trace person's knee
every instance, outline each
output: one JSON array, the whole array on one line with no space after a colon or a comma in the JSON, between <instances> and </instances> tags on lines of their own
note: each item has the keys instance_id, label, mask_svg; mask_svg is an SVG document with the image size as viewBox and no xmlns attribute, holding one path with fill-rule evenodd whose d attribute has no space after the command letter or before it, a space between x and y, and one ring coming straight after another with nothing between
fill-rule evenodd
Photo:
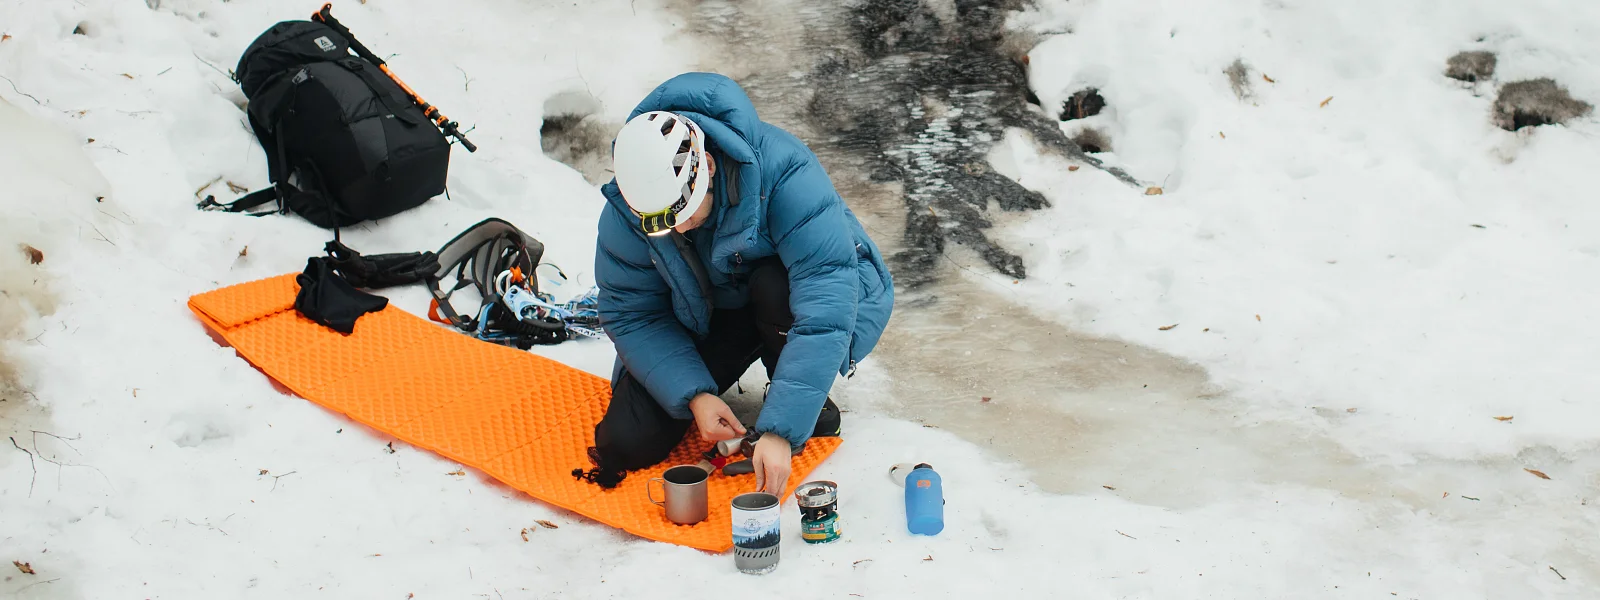
<instances>
[{"instance_id":1,"label":"person's knee","mask_svg":"<svg viewBox=\"0 0 1600 600\"><path fill-rule=\"evenodd\" d=\"M689 422L672 419L655 402L643 385L627 373L614 382L612 402L605 415L595 429L596 448L603 467L616 470L634 470L650 466L665 460L684 435Z\"/></svg>"},{"instance_id":2,"label":"person's knee","mask_svg":"<svg viewBox=\"0 0 1600 600\"><path fill-rule=\"evenodd\" d=\"M598 427L603 433L597 432L597 440L603 435L606 442L598 447L602 466L611 469L631 471L647 467L664 461L675 447L678 440L674 439L669 442L663 442L669 432L645 430L636 428L622 431L613 423L609 424L603 421Z\"/></svg>"}]
</instances>

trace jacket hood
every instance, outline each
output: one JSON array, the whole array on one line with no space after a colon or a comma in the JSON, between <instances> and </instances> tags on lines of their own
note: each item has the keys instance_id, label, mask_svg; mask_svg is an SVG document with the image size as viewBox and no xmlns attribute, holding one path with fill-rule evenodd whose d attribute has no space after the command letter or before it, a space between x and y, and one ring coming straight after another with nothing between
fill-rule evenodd
<instances>
[{"instance_id":1,"label":"jacket hood","mask_svg":"<svg viewBox=\"0 0 1600 600\"><path fill-rule=\"evenodd\" d=\"M756 110L745 91L733 80L720 74L696 72L681 74L659 85L639 103L629 115L629 120L645 112L654 111L671 111L691 118L729 158L742 163L754 162L756 158L754 149L760 123Z\"/></svg>"},{"instance_id":2,"label":"jacket hood","mask_svg":"<svg viewBox=\"0 0 1600 600\"><path fill-rule=\"evenodd\" d=\"M716 190L716 242L712 260L716 267L726 272L739 254L756 244L763 210L762 203L763 174L758 163L759 137L762 131L758 115L747 94L734 80L720 74L695 72L678 75L659 85L634 108L628 120L648 111L669 111L692 119L711 140L717 152L720 189ZM633 214L612 180L605 188L607 200L625 216Z\"/></svg>"}]
</instances>

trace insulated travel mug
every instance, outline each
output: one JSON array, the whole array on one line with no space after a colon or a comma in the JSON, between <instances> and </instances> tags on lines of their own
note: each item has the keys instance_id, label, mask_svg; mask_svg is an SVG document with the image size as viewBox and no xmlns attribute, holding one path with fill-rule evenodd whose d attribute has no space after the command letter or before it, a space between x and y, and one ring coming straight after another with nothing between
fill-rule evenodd
<instances>
[{"instance_id":1,"label":"insulated travel mug","mask_svg":"<svg viewBox=\"0 0 1600 600\"><path fill-rule=\"evenodd\" d=\"M732 500L731 523L736 567L742 572L750 574L764 574L773 571L779 562L780 522L779 497L768 493L755 492L738 495Z\"/></svg>"}]
</instances>

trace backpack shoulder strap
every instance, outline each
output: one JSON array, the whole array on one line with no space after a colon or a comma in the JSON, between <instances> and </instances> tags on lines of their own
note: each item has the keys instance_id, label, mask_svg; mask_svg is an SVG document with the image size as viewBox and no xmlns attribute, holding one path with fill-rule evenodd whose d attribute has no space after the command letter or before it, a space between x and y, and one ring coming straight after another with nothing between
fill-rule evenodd
<instances>
[{"instance_id":1,"label":"backpack shoulder strap","mask_svg":"<svg viewBox=\"0 0 1600 600\"><path fill-rule=\"evenodd\" d=\"M303 72L303 68L281 74L275 81L263 86L263 93L247 107L247 118L258 139L275 147L268 154L269 179L273 185L246 195L230 203L218 203L213 196L209 196L197 205L203 210L217 210L234 213L244 212L268 202L278 201L278 211L252 213L253 217L284 211L288 199L292 194L307 193L293 187L287 182L294 168L288 163L285 144L280 128L282 120L292 107L295 96L296 79Z\"/></svg>"}]
</instances>

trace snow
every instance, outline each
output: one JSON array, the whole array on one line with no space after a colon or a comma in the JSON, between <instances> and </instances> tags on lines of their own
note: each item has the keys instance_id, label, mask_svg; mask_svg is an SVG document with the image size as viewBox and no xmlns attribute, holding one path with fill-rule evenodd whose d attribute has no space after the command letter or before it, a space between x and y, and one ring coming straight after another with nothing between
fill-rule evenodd
<instances>
[{"instance_id":1,"label":"snow","mask_svg":"<svg viewBox=\"0 0 1600 600\"><path fill-rule=\"evenodd\" d=\"M1362 415L1335 427L1342 442L1365 455L1399 463L1424 455L1466 460L1505 455L1535 444L1573 455L1594 447L1599 407L1582 400L1600 385L1587 350L1600 338L1600 321L1576 300L1600 291L1596 236L1600 209L1585 190L1585 167L1600 157L1593 120L1510 133L1494 128L1488 118L1493 88L1475 91L1442 75L1446 57L1461 49L1492 49L1501 59L1497 81L1550 75L1590 99L1600 94L1587 64L1598 56L1567 22L1600 22L1555 10L1523 10L1507 21L1485 1L1475 10L1446 11L1443 5L1296 6L1237 14L1181 3L1098 5L1067 18L1076 34L1051 38L1033 53L1033 78L1046 105L1059 102L1083 84L1097 85L1113 109L1093 119L1109 122L1118 160L1165 190L1165 195L1134 198L1087 171L1068 173L1047 162L1031 161L1021 176L1024 184L1053 191L1055 212L1019 225L1013 235L1038 243L1026 259L1064 276L1023 286L1042 309L1075 326L1124 337L1190 358L1251 400L1313 418L1304 406L1359 407ZM1220 69L1241 56L1253 69L1254 98L1235 100ZM1053 297L1070 289L1072 310L1062 311ZM1516 414L1514 428L1486 417Z\"/></svg>"},{"instance_id":2,"label":"snow","mask_svg":"<svg viewBox=\"0 0 1600 600\"><path fill-rule=\"evenodd\" d=\"M1597 6L1547 1L1306 2L1048 1L1013 18L1017 27L1052 33L1029 54L1032 85L1047 108L1085 86L1097 86L1110 105L1102 115L1063 126L1103 128L1116 153L1101 156L1165 191L1150 197L1090 168L1070 171L1015 132L991 157L995 167L1048 196L1053 208L999 221L1000 239L1025 258L1031 278L1017 283L962 269L970 285L1003 288L1039 320L1144 349L1099 352L1094 361L1146 364L1179 397L1114 389L1122 404L1043 381L1033 410L1082 420L1081 437L1116 451L1060 461L1111 488L1041 484L1055 475L999 457L974 429L925 428L906 409L903 357L870 362L834 392L846 410L846 444L814 476L840 483L844 539L828 547L799 544L794 503L785 504L783 563L759 581L734 572L731 558L635 538L525 497L433 454L405 446L284 392L206 334L184 305L192 293L300 269L329 236L296 217L252 218L193 210L198 197L265 185L265 156L241 122L242 95L223 73L261 29L314 10L271 2L81 0L0 4L0 166L0 247L27 242L46 254L38 268L0 258L0 286L26 303L0 305L6 353L29 391L0 392L0 423L21 449L0 449L0 558L29 562L38 575L6 572L0 590L20 598L624 597L718 589L806 597L1525 597L1600 597L1600 500L1595 361L1600 322L1584 304L1600 290L1600 211L1582 178L1600 156L1595 119L1506 133L1489 123L1495 83L1463 84L1442 77L1446 58L1463 49L1498 53L1497 83L1548 75L1591 103L1600 97ZM544 156L537 135L546 111L584 111L617 121L657 82L711 60L670 3L456 1L445 16L433 2L338 3L335 13L417 90L469 128L479 153L454 152L449 197L343 235L364 253L432 249L482 217L501 216L539 238L573 280L561 294L588 287L599 195L580 173ZM909 536L888 466L929 461L946 479L947 529L933 539ZM577 341L537 351L606 377L614 354L606 342ZM1053 452L1061 441L1019 422L991 421L986 435ZM1238 57L1251 67L1251 98L1235 99L1221 70ZM386 293L402 309L422 313L427 296L413 288Z\"/></svg>"}]
</instances>

